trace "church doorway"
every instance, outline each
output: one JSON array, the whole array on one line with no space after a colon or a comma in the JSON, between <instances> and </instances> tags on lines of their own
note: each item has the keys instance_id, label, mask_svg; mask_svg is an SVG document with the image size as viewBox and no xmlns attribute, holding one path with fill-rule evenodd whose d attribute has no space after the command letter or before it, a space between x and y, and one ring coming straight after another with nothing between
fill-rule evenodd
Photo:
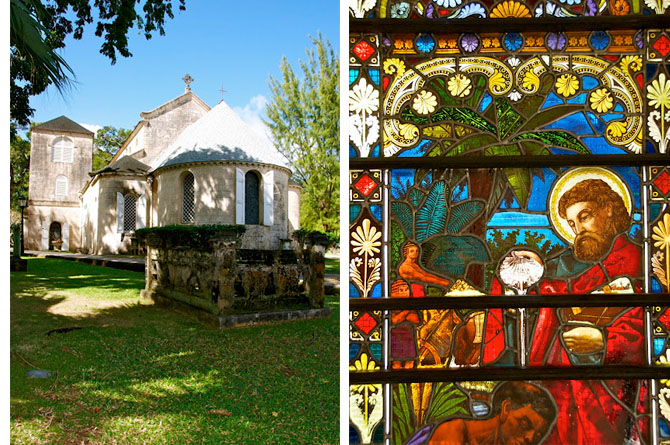
<instances>
[{"instance_id":1,"label":"church doorway","mask_svg":"<svg viewBox=\"0 0 670 445\"><path fill-rule=\"evenodd\" d=\"M49 243L48 250L60 250L62 246L62 227L60 222L51 222L49 229Z\"/></svg>"}]
</instances>

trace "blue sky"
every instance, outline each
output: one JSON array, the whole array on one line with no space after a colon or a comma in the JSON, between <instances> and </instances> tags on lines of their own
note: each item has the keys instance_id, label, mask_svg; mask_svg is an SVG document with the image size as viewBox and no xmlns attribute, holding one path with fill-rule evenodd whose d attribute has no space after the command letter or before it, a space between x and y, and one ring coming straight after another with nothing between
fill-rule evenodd
<instances>
[{"instance_id":1,"label":"blue sky","mask_svg":"<svg viewBox=\"0 0 670 445\"><path fill-rule=\"evenodd\" d=\"M253 3L227 0L186 0L186 12L175 11L175 18L166 22L164 36L156 35L148 41L134 29L129 32L129 48L134 57L119 57L115 65L99 53L102 40L94 36L94 26L88 26L82 40L68 39L66 47L61 53L73 69L76 76L76 86L63 96L53 88L31 99L31 105L35 110L33 121L42 122L64 115L85 126L110 126L132 129L140 120L140 112L149 111L182 94L185 87L182 77L188 72L193 79L191 90L213 108L221 99L220 88L225 89L224 100L258 131L262 130L259 116L264 114L265 103L269 96L268 79L270 75L280 77L279 66L283 55L296 70L300 60L306 60L305 50L312 45L309 35L316 36L319 31L328 39L339 54L339 2L331 0L319 1L296 0Z\"/></svg>"}]
</instances>

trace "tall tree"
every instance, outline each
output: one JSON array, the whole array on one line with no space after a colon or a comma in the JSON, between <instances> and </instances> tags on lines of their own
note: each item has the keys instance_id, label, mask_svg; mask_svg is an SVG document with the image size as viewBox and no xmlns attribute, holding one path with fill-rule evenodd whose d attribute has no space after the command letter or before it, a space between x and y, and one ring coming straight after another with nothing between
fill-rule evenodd
<instances>
[{"instance_id":1,"label":"tall tree","mask_svg":"<svg viewBox=\"0 0 670 445\"><path fill-rule=\"evenodd\" d=\"M10 206L12 210L20 210L19 201L19 197L28 197L29 171L30 149L30 134L28 133L28 140L23 139L19 136L15 135L10 135Z\"/></svg>"},{"instance_id":2,"label":"tall tree","mask_svg":"<svg viewBox=\"0 0 670 445\"><path fill-rule=\"evenodd\" d=\"M94 143L93 164L93 171L97 171L105 167L111 160L125 141L130 135L132 131L123 128L117 129L111 126L105 126L97 131L93 143Z\"/></svg>"},{"instance_id":3,"label":"tall tree","mask_svg":"<svg viewBox=\"0 0 670 445\"><path fill-rule=\"evenodd\" d=\"M128 48L127 34L131 28L136 28L149 40L155 31L164 36L165 17L173 18L172 2L178 2L179 10L185 10L185 0L10 0L10 114L13 136L19 127L26 127L34 111L30 106L30 96L42 93L51 84L62 90L71 84L72 71L63 58L55 51L64 47L66 37L72 34L75 39L82 39L85 25L93 23L96 15L95 35L104 39L99 52L111 59L112 64L116 63L117 53L124 57L132 56ZM139 13L136 9L140 4L142 9Z\"/></svg>"},{"instance_id":4,"label":"tall tree","mask_svg":"<svg viewBox=\"0 0 670 445\"><path fill-rule=\"evenodd\" d=\"M270 76L271 99L266 109L267 117L264 121L270 129L273 141L278 150L287 158L294 171L294 178L303 187L301 199L301 225L304 229L321 230L339 235L339 59L328 40L319 35L312 39L313 47L306 50L307 61L300 61L300 77L284 57L280 66L282 75L280 80Z\"/></svg>"}]
</instances>

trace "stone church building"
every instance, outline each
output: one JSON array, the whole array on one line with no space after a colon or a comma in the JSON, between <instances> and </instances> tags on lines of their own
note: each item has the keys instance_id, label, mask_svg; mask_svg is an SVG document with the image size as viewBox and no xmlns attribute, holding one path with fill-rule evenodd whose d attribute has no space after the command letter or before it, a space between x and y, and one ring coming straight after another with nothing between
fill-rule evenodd
<instances>
[{"instance_id":1,"label":"stone church building","mask_svg":"<svg viewBox=\"0 0 670 445\"><path fill-rule=\"evenodd\" d=\"M224 101L211 108L192 92L188 84L192 79L187 75L185 93L151 111L140 113L141 119L110 163L101 170L92 173L93 133L63 115L33 128L31 136L30 178L28 207L25 212L25 247L29 250L61 250L94 254L132 253L137 248L134 233L137 228L182 224L242 224L247 226L239 248L275 249L299 227L300 186L290 179L291 173L283 158L273 146L263 143Z\"/></svg>"}]
</instances>

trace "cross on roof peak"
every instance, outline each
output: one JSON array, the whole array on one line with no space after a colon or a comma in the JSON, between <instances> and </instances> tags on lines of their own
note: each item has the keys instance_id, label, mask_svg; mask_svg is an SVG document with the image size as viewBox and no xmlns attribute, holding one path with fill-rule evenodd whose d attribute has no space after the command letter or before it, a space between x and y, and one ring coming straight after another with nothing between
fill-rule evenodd
<instances>
[{"instance_id":1,"label":"cross on roof peak","mask_svg":"<svg viewBox=\"0 0 670 445\"><path fill-rule=\"evenodd\" d=\"M225 93L228 91L223 88L223 84L219 90L220 94L221 92L221 101L223 101L224 92Z\"/></svg>"},{"instance_id":2,"label":"cross on roof peak","mask_svg":"<svg viewBox=\"0 0 670 445\"><path fill-rule=\"evenodd\" d=\"M181 79L186 83L186 87L185 92L189 92L191 91L190 86L190 82L191 84L194 80L188 73Z\"/></svg>"}]
</instances>

